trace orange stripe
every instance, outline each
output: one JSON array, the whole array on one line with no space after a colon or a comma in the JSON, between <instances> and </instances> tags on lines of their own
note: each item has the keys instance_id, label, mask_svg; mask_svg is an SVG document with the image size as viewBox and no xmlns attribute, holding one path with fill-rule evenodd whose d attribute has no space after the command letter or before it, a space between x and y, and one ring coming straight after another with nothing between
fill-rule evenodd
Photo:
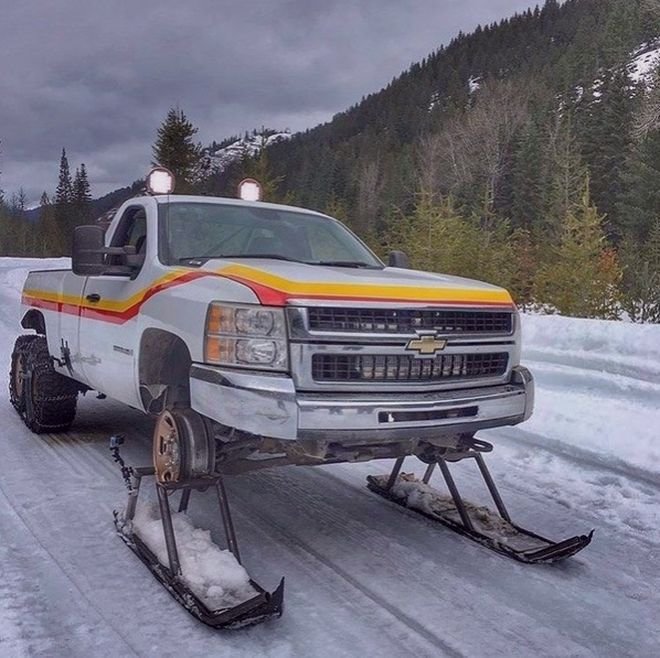
<instances>
[{"instance_id":1,"label":"orange stripe","mask_svg":"<svg viewBox=\"0 0 660 658\"><path fill-rule=\"evenodd\" d=\"M229 279L246 286L252 290L262 305L285 306L290 301L304 299L355 302L383 302L462 307L482 307L508 309L514 308L507 291L482 291L476 290L454 291L442 299L443 289L409 288L411 296L388 296L388 289L398 292L407 291L405 286L385 286L309 283L309 292L305 292L305 282L289 282L295 291L281 289L256 280L261 277L248 278L244 273L259 275L259 270L230 266L217 272L189 271L174 277L170 274L158 280L150 287L126 300L112 300L108 303L121 309L73 302L72 296L63 296L42 291L26 291L22 297L23 304L35 307L97 320L122 324L135 317L146 302L160 292L205 277L217 277ZM263 272L265 280L286 281ZM479 299L480 294L491 293L497 299ZM350 294L352 290L363 290L379 294ZM474 299L462 299L454 296L461 293ZM128 306L121 308L122 301L130 302ZM437 298L429 298L433 293L437 293Z\"/></svg>"}]
</instances>

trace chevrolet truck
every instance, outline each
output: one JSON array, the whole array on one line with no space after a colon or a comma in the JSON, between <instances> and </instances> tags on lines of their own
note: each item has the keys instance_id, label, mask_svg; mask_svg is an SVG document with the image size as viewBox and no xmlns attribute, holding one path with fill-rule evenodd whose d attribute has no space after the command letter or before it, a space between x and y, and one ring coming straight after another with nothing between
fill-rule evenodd
<instances>
[{"instance_id":1,"label":"chevrolet truck","mask_svg":"<svg viewBox=\"0 0 660 658\"><path fill-rule=\"evenodd\" d=\"M106 230L98 224L75 229L71 269L30 272L23 291L21 323L26 332L17 339L11 362L10 397L15 409L34 433L64 432L74 423L78 395L93 390L154 417L153 465L129 471L129 507L118 523L121 536L179 601L206 623L219 627L255 623L282 611L282 585L272 595L255 584L256 597L238 606L210 611L183 582L168 503L169 493L181 489L183 510L193 489L217 488L230 551L239 556L222 477L285 465L315 465L383 459L395 460L390 474L368 477L369 489L523 563L552 562L572 555L589 543L590 535L554 542L514 525L482 457L493 446L475 436L479 430L521 424L533 414L534 378L521 363L521 326L518 312L507 290L482 282L410 269L404 253L392 252L387 265L342 223L318 212L259 201L259 183L248 179L241 184L241 199L172 195L173 176L159 167L147 179L149 193L126 201L116 212ZM164 565L130 527L141 478L154 474L169 554ZM473 458L492 497L496 511L478 509L461 497L448 464ZM405 457L416 457L427 466L422 479L401 472ZM437 466L447 486L448 496L431 487L429 481Z\"/></svg>"}]
</instances>

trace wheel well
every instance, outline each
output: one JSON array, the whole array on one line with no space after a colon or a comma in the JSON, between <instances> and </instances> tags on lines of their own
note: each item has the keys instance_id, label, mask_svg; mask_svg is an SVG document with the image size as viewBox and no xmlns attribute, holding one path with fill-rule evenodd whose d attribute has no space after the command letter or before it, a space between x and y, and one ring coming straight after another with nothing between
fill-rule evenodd
<instances>
[{"instance_id":1,"label":"wheel well","mask_svg":"<svg viewBox=\"0 0 660 658\"><path fill-rule=\"evenodd\" d=\"M21 321L21 326L25 329L32 329L38 334L46 336L46 329L45 320L43 314L39 311L31 309L24 316Z\"/></svg>"},{"instance_id":2,"label":"wheel well","mask_svg":"<svg viewBox=\"0 0 660 658\"><path fill-rule=\"evenodd\" d=\"M189 374L192 361L188 348L181 338L164 330L148 329L143 334L140 342L139 371L140 393L145 410L150 413L159 414L165 407L177 404L187 406L190 402L190 393Z\"/></svg>"}]
</instances>

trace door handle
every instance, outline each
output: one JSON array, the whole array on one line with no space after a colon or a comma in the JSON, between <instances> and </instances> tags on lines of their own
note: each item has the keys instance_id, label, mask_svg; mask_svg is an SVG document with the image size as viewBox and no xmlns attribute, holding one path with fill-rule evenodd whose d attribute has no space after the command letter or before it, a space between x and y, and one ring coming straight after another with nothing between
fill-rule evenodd
<instances>
[{"instance_id":1,"label":"door handle","mask_svg":"<svg viewBox=\"0 0 660 658\"><path fill-rule=\"evenodd\" d=\"M100 301L101 300L101 296L97 293L93 293L86 296L86 300L92 303L95 303Z\"/></svg>"}]
</instances>

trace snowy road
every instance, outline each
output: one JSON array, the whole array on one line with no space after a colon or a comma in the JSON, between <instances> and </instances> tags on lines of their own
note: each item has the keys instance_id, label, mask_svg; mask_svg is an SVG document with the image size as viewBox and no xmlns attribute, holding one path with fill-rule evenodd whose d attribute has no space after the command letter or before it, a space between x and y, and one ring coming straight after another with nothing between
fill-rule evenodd
<instances>
[{"instance_id":1,"label":"snowy road","mask_svg":"<svg viewBox=\"0 0 660 658\"><path fill-rule=\"evenodd\" d=\"M0 394L0 656L409 656L658 656L660 650L660 327L639 327L531 316L524 322L529 343L524 356L538 378L538 412L526 426L482 433L497 446L489 463L516 521L557 539L596 528L594 543L576 558L559 565L534 567L515 563L374 496L363 486L366 474L385 472L387 463L280 469L228 481L244 563L258 582L271 589L286 575L286 610L282 619L245 631L217 634L198 623L179 607L114 534L111 510L123 503L123 484L108 451L108 435L120 431L128 436L125 453L134 464L150 462L150 423L139 414L110 401L83 400L74 430L65 435L37 437L27 431L9 405L4 383ZM0 258L0 368L8 369L10 348L17 330L18 297L27 264ZM191 514L197 526L210 528L218 540L222 533L211 494L193 496ZM486 501L470 463L455 468L467 498Z\"/></svg>"}]
</instances>

